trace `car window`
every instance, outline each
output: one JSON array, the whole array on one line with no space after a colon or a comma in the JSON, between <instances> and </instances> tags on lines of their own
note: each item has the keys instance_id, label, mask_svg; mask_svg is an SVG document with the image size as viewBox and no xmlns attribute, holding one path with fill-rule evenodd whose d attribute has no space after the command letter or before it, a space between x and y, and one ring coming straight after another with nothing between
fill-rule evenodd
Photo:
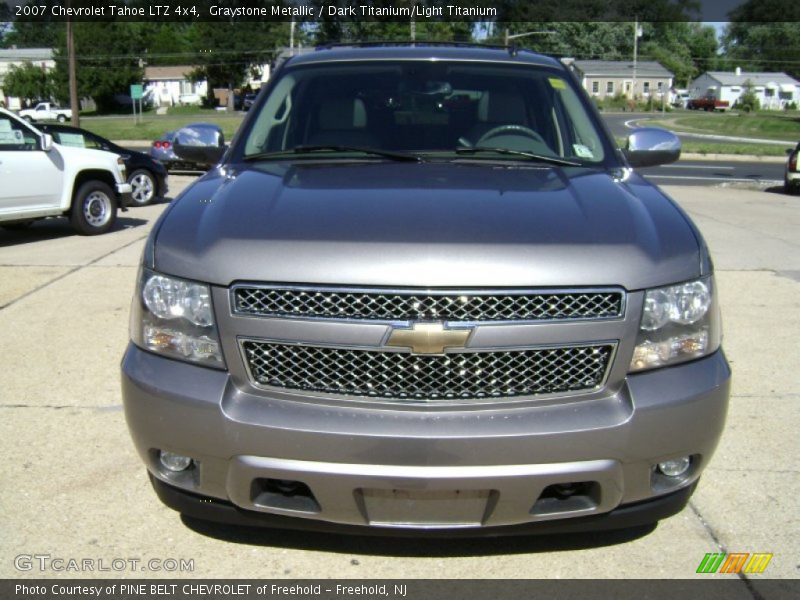
<instances>
[{"instance_id":1,"label":"car window","mask_svg":"<svg viewBox=\"0 0 800 600\"><path fill-rule=\"evenodd\" d=\"M393 151L447 153L459 148L481 146L529 152L591 163L603 162L606 154L603 141L570 81L553 70L530 65L523 66L441 61L389 61L376 63L348 63L301 67L287 70L272 88L247 136L244 147L244 156L270 152L278 152L305 145L345 145Z\"/></svg>"},{"instance_id":2,"label":"car window","mask_svg":"<svg viewBox=\"0 0 800 600\"><path fill-rule=\"evenodd\" d=\"M0 115L0 151L33 151L38 149L38 136L31 130L14 120L4 115Z\"/></svg>"},{"instance_id":3,"label":"car window","mask_svg":"<svg viewBox=\"0 0 800 600\"><path fill-rule=\"evenodd\" d=\"M59 131L53 131L52 134L56 142L64 146L95 149L103 149L102 145L95 139L82 133Z\"/></svg>"}]
</instances>

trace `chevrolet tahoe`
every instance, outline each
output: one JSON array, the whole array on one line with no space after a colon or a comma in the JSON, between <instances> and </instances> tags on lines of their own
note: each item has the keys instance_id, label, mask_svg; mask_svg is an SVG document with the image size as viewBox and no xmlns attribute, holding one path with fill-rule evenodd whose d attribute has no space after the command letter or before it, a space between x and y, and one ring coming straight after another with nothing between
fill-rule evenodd
<instances>
[{"instance_id":1,"label":"chevrolet tahoe","mask_svg":"<svg viewBox=\"0 0 800 600\"><path fill-rule=\"evenodd\" d=\"M323 48L285 61L270 79L228 147L220 135L190 127L176 133L176 153L215 166L168 205L146 242L132 305L130 342L122 362L122 388L128 428L160 500L188 516L245 525L398 535L501 535L612 529L652 523L682 510L712 456L725 422L731 373L722 350L718 297L709 250L691 219L670 197L636 172L636 168L678 160L681 144L670 131L638 128L620 150L572 73L558 60L523 50L421 44Z\"/></svg>"}]
</instances>

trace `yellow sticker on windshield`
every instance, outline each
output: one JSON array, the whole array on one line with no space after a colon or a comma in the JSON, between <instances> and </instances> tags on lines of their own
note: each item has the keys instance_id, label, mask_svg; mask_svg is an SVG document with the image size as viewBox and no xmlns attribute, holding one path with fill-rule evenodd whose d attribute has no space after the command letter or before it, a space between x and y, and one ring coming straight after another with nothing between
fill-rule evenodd
<instances>
[{"instance_id":1,"label":"yellow sticker on windshield","mask_svg":"<svg viewBox=\"0 0 800 600\"><path fill-rule=\"evenodd\" d=\"M559 78L548 78L549 81L552 87L552 88L556 89L563 90L567 89L566 82Z\"/></svg>"}]
</instances>

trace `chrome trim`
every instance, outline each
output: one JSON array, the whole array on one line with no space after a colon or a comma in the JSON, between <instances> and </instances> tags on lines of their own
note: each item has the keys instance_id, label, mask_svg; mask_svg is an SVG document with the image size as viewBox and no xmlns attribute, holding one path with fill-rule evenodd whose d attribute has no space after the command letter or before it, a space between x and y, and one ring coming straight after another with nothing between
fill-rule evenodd
<instances>
[{"instance_id":1,"label":"chrome trim","mask_svg":"<svg viewBox=\"0 0 800 600\"><path fill-rule=\"evenodd\" d=\"M424 294L434 296L461 295L486 296L496 295L517 296L543 294L620 293L620 315L612 316L543 319L513 319L477 321L467 320L427 319L444 323L447 328L474 327L482 325L527 324L546 324L570 322L624 321L626 317L628 292L622 287L560 288L391 288L376 287L280 284L240 282L230 286L228 295L229 303L229 315L236 318L308 320L313 321L331 321L347 323L374 324L384 324L399 328L408 327L413 323L426 320L422 319L396 320L392 319L363 319L307 315L259 314L235 311L235 291L241 288L250 288L270 290L287 290L303 292L319 292L412 295Z\"/></svg>"},{"instance_id":2,"label":"chrome trim","mask_svg":"<svg viewBox=\"0 0 800 600\"><path fill-rule=\"evenodd\" d=\"M619 347L619 340L594 340L587 342L564 344L530 345L507 347L501 349L475 348L454 349L435 356L450 354L475 353L490 353L558 349L596 345L607 345L612 347L603 377L597 385L591 388L544 394L509 396L449 400L445 399L425 400L362 396L305 390L265 385L258 382L252 372L244 347L245 342L270 343L310 347L355 350L385 353L397 353L414 354L406 349L395 347L363 346L353 346L319 343L308 344L300 341L246 336L237 336L237 342L240 356L246 372L249 385L258 390L288 395L296 399L311 401L316 400L341 401L392 407L397 405L426 407L455 406L467 407L514 403L519 404L572 397L578 401L587 395L599 393L606 388L610 374L614 367Z\"/></svg>"}]
</instances>

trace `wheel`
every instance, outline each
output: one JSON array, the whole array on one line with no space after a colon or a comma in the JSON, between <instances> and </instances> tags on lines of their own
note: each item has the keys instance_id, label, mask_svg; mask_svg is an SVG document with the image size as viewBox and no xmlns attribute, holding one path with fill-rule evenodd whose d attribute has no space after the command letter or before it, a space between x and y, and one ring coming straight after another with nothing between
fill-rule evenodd
<instances>
[{"instance_id":1,"label":"wheel","mask_svg":"<svg viewBox=\"0 0 800 600\"><path fill-rule=\"evenodd\" d=\"M784 193L791 195L796 195L800 194L800 184L794 184L788 180L788 178L784 180Z\"/></svg>"},{"instance_id":2,"label":"wheel","mask_svg":"<svg viewBox=\"0 0 800 600\"><path fill-rule=\"evenodd\" d=\"M70 216L70 222L77 232L83 235L95 235L104 233L111 229L116 221L117 211L117 202L115 194L107 184L101 181L94 180L82 184L74 196Z\"/></svg>"},{"instance_id":3,"label":"wheel","mask_svg":"<svg viewBox=\"0 0 800 600\"><path fill-rule=\"evenodd\" d=\"M131 197L134 206L145 206L151 203L156 198L156 183L152 173L145 169L137 169L130 174L128 181L132 187L132 193Z\"/></svg>"},{"instance_id":4,"label":"wheel","mask_svg":"<svg viewBox=\"0 0 800 600\"><path fill-rule=\"evenodd\" d=\"M62 123L66 122L67 119L65 115L61 114L60 113L57 117L57 121L60 123Z\"/></svg>"},{"instance_id":5,"label":"wheel","mask_svg":"<svg viewBox=\"0 0 800 600\"><path fill-rule=\"evenodd\" d=\"M28 123L32 123L33 122L33 118L27 115L23 117Z\"/></svg>"}]
</instances>

